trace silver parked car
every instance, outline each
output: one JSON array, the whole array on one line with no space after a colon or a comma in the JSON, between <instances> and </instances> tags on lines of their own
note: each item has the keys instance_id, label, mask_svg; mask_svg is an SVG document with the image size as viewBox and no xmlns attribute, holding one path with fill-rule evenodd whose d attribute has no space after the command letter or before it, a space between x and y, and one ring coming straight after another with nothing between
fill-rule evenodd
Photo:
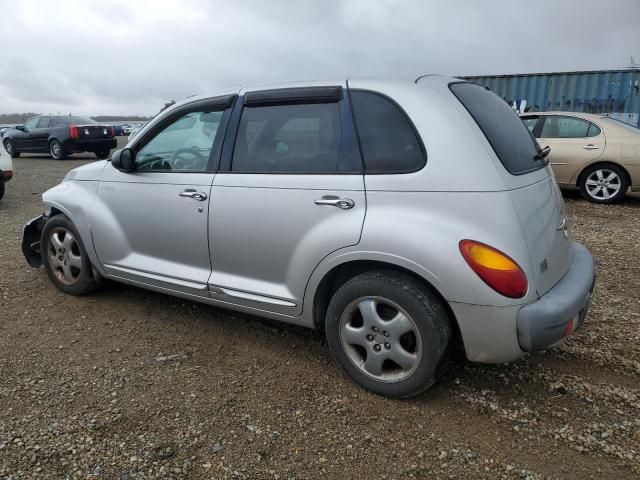
<instances>
[{"instance_id":1,"label":"silver parked car","mask_svg":"<svg viewBox=\"0 0 640 480\"><path fill-rule=\"evenodd\" d=\"M412 396L432 386L454 346L461 343L469 361L506 362L559 343L583 323L594 282L594 263L587 249L571 240L562 198L541 149L512 109L493 93L473 84L439 76L426 76L414 81L359 79L237 89L216 95L191 98L160 113L109 161L96 162L70 171L61 183L42 195L47 211L24 227L23 250L31 266L44 265L52 282L64 292L75 295L91 292L106 278L189 299L326 331L328 344L338 364L355 382L374 392L393 397Z\"/></svg>"}]
</instances>

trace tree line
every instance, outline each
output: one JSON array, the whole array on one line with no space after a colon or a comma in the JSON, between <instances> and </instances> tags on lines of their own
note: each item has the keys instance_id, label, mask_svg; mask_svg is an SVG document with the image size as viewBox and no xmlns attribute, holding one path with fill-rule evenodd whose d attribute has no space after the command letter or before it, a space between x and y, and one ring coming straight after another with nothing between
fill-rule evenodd
<instances>
[{"instance_id":1,"label":"tree line","mask_svg":"<svg viewBox=\"0 0 640 480\"><path fill-rule=\"evenodd\" d=\"M0 114L0 124L21 124L30 118L41 114L38 113L29 112L21 113ZM127 121L142 122L147 121L149 117L133 115L126 116L126 115L118 116L120 115L100 115L96 116L92 116L93 119L99 122L122 121Z\"/></svg>"}]
</instances>

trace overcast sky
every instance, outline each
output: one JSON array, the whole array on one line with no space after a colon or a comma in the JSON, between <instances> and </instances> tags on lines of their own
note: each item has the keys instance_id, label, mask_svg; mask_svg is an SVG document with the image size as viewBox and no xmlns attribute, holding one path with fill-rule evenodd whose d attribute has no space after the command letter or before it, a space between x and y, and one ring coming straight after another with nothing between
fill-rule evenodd
<instances>
[{"instance_id":1,"label":"overcast sky","mask_svg":"<svg viewBox=\"0 0 640 480\"><path fill-rule=\"evenodd\" d=\"M42 113L107 114L154 114L165 101L242 84L362 75L405 76L434 73L465 75L626 68L632 55L640 63L640 0L495 0L419 1L383 0L253 1L159 0L57 1L6 0L0 2L0 113L31 111Z\"/></svg>"}]
</instances>

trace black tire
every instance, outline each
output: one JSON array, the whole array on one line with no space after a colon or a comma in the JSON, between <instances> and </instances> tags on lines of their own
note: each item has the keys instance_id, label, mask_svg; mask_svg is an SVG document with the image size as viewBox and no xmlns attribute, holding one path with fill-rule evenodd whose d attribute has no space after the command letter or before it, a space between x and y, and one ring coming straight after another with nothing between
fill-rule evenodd
<instances>
[{"instance_id":1,"label":"black tire","mask_svg":"<svg viewBox=\"0 0 640 480\"><path fill-rule=\"evenodd\" d=\"M58 160L63 160L66 158L67 154L62 144L58 140L54 139L50 141L49 146L50 155L53 159Z\"/></svg>"},{"instance_id":2,"label":"black tire","mask_svg":"<svg viewBox=\"0 0 640 480\"><path fill-rule=\"evenodd\" d=\"M362 274L348 281L338 289L331 300L327 311L325 327L328 344L336 362L349 377L362 387L374 393L395 398L405 398L418 395L433 385L441 374L448 359L453 335L450 315L438 296L411 276L396 271L375 271ZM395 304L397 313L404 313L410 317L415 330L394 340L394 333L389 334L386 330L375 330L366 336L366 347L353 344L345 346L343 342L345 319L351 318L350 328L354 325L353 321L361 312L360 308L352 305L372 300L378 320L384 318L379 308L391 308L390 315L396 318L392 307L387 307L385 303ZM405 339L406 335L414 336L413 340L415 364L404 373L399 364L389 363L388 356ZM394 366L400 368L402 377L388 379L376 378L365 371L368 355L375 355L374 351L388 360L383 360L381 376L394 375ZM358 335L370 331L362 315L362 327L357 328ZM360 366L352 359L355 355L364 355ZM393 344L386 344L387 340L393 340ZM411 351L410 345L405 351Z\"/></svg>"},{"instance_id":3,"label":"black tire","mask_svg":"<svg viewBox=\"0 0 640 480\"><path fill-rule=\"evenodd\" d=\"M82 295L95 290L100 286L100 282L94 278L92 265L88 257L81 238L72 222L65 215L56 215L48 220L44 226L41 238L41 252L42 262L51 281L62 292L72 295ZM63 243L63 250L54 250L52 239L54 235L59 243ZM80 268L72 266L72 260L80 258ZM72 242L64 243L67 234L71 234ZM70 273L69 278L65 277L66 270L63 266L68 267Z\"/></svg>"},{"instance_id":4,"label":"black tire","mask_svg":"<svg viewBox=\"0 0 640 480\"><path fill-rule=\"evenodd\" d=\"M21 153L16 151L15 146L12 140L8 139L4 141L4 147L7 152L10 156L12 158L19 158L20 154Z\"/></svg>"},{"instance_id":5,"label":"black tire","mask_svg":"<svg viewBox=\"0 0 640 480\"><path fill-rule=\"evenodd\" d=\"M5 191L5 183L3 182L1 183L0 184L0 200L4 197Z\"/></svg>"},{"instance_id":6,"label":"black tire","mask_svg":"<svg viewBox=\"0 0 640 480\"><path fill-rule=\"evenodd\" d=\"M625 170L616 165L607 163L590 165L580 176L577 185L582 196L587 200L594 203L607 204L619 203L624 197L629 186L629 178Z\"/></svg>"},{"instance_id":7,"label":"black tire","mask_svg":"<svg viewBox=\"0 0 640 480\"><path fill-rule=\"evenodd\" d=\"M103 150L105 151L100 151L94 152L97 158L100 159L104 159L109 158L110 150Z\"/></svg>"}]
</instances>

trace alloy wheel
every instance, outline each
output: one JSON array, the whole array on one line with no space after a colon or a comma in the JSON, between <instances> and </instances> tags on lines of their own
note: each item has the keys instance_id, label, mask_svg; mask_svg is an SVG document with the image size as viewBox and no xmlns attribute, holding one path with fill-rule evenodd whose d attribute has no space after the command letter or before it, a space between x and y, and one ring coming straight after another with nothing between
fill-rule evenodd
<instances>
[{"instance_id":1,"label":"alloy wheel","mask_svg":"<svg viewBox=\"0 0 640 480\"><path fill-rule=\"evenodd\" d=\"M352 363L365 374L377 380L387 382L398 382L404 380L413 374L420 364L423 352L421 337L416 323L408 313L392 301L381 297L364 297L354 300L345 310L340 319L340 338L343 349Z\"/></svg>"},{"instance_id":2,"label":"alloy wheel","mask_svg":"<svg viewBox=\"0 0 640 480\"><path fill-rule=\"evenodd\" d=\"M622 181L619 175L610 169L602 168L594 171L587 177L585 185L588 195L597 200L608 200L617 195L622 187Z\"/></svg>"},{"instance_id":3,"label":"alloy wheel","mask_svg":"<svg viewBox=\"0 0 640 480\"><path fill-rule=\"evenodd\" d=\"M54 158L60 158L62 153L62 147L60 143L54 140L51 144L51 153Z\"/></svg>"},{"instance_id":4,"label":"alloy wheel","mask_svg":"<svg viewBox=\"0 0 640 480\"><path fill-rule=\"evenodd\" d=\"M78 244L72 233L62 227L58 227L50 234L48 246L49 264L57 279L62 283L68 286L75 284L78 280L82 272L83 264Z\"/></svg>"},{"instance_id":5,"label":"alloy wheel","mask_svg":"<svg viewBox=\"0 0 640 480\"><path fill-rule=\"evenodd\" d=\"M9 140L8 139L5 143L5 148L8 154L11 155L13 152L13 143Z\"/></svg>"}]
</instances>

